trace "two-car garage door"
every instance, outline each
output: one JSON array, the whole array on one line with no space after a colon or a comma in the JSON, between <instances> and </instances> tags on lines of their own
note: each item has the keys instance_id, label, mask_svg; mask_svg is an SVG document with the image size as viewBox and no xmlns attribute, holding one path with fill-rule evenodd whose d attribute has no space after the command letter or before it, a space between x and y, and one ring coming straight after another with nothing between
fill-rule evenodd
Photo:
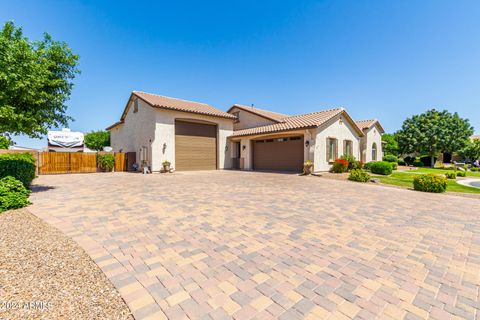
<instances>
[{"instance_id":1,"label":"two-car garage door","mask_svg":"<svg viewBox=\"0 0 480 320\"><path fill-rule=\"evenodd\" d=\"M216 125L194 122L181 121L177 120L175 123L175 154L176 170L180 171L195 170L215 170L217 167L217 129Z\"/></svg>"},{"instance_id":2,"label":"two-car garage door","mask_svg":"<svg viewBox=\"0 0 480 320\"><path fill-rule=\"evenodd\" d=\"M290 171L295 172L299 172L302 170L304 157L303 148L303 136L295 136L293 137L284 137L271 139L255 140L253 142L253 164L254 170Z\"/></svg>"}]
</instances>

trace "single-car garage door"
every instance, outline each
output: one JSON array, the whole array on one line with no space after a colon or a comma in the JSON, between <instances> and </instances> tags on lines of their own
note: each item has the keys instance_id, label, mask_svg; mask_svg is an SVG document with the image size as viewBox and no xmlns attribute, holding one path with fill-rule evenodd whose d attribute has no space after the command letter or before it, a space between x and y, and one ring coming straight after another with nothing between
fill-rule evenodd
<instances>
[{"instance_id":1,"label":"single-car garage door","mask_svg":"<svg viewBox=\"0 0 480 320\"><path fill-rule=\"evenodd\" d=\"M180 171L193 170L215 170L217 167L217 159L216 155L217 143L216 139L217 135L216 125L193 122L179 121L175 121L175 169Z\"/></svg>"},{"instance_id":2,"label":"single-car garage door","mask_svg":"<svg viewBox=\"0 0 480 320\"><path fill-rule=\"evenodd\" d=\"M253 143L253 165L255 170L295 171L298 172L302 170L304 157L303 148L303 136L295 136L293 137L285 137L272 139L254 140Z\"/></svg>"}]
</instances>

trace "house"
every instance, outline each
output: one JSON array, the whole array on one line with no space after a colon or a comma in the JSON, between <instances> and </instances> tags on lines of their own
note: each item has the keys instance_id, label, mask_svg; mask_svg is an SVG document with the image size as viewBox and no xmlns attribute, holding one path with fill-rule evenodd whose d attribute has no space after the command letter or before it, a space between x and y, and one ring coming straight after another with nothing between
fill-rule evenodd
<instances>
[{"instance_id":1,"label":"house","mask_svg":"<svg viewBox=\"0 0 480 320\"><path fill-rule=\"evenodd\" d=\"M385 132L379 121L376 118L371 120L364 120L356 121L357 126L361 129L363 133L363 137L361 137L360 146L362 151L360 159L366 163L368 162L381 160L383 155L382 148L382 142L381 135Z\"/></svg>"},{"instance_id":2,"label":"house","mask_svg":"<svg viewBox=\"0 0 480 320\"><path fill-rule=\"evenodd\" d=\"M291 116L257 108L235 104L226 113L207 104L134 91L130 96L119 122L107 128L111 133L111 145L115 151L136 152L136 162L142 166L149 166L152 171L160 171L164 160L170 161L172 167L179 171L190 170L234 169L253 170L301 171L305 160L312 160L315 171L328 171L334 161L342 155L347 154L359 159L365 154L365 160L382 157L381 135L384 131L377 120L366 121L360 128L343 107L299 115Z\"/></svg>"}]
</instances>

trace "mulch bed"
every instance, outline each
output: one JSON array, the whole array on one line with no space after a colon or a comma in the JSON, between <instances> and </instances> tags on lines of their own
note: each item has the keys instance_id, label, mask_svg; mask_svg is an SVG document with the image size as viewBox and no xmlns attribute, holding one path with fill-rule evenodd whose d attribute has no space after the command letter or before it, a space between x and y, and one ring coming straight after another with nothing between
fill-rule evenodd
<instances>
[{"instance_id":1,"label":"mulch bed","mask_svg":"<svg viewBox=\"0 0 480 320\"><path fill-rule=\"evenodd\" d=\"M99 268L90 258L75 242L24 209L0 213L0 319L133 319L127 306L116 290Z\"/></svg>"}]
</instances>

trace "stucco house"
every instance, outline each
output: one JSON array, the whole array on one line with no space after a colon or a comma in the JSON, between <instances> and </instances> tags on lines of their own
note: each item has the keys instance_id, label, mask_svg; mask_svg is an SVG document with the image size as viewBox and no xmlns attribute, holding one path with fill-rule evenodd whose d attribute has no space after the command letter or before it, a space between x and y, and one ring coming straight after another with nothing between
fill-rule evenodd
<instances>
[{"instance_id":1,"label":"stucco house","mask_svg":"<svg viewBox=\"0 0 480 320\"><path fill-rule=\"evenodd\" d=\"M291 116L270 111L236 104L225 112L206 104L141 92L132 92L119 121L107 128L111 134L111 144L115 152L135 152L137 164L149 166L152 171L161 171L163 160L168 160L177 171L227 169L293 171L301 171L305 160L313 161L315 171L328 171L335 160L345 153L367 161L381 158L382 154L381 134L384 132L377 120L355 122L344 108L330 109L307 114Z\"/></svg>"}]
</instances>

